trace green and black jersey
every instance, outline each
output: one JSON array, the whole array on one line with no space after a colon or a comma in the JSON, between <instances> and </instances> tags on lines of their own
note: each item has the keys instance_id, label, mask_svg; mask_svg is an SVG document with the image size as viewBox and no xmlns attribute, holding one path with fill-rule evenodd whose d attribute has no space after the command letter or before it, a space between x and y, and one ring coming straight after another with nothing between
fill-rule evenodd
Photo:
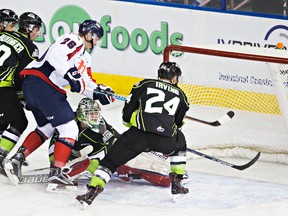
<instances>
[{"instance_id":1,"label":"green and black jersey","mask_svg":"<svg viewBox=\"0 0 288 216\"><path fill-rule=\"evenodd\" d=\"M19 74L32 60L37 59L39 55L39 51L36 45L32 42L23 34L19 32L7 32L3 31L5 32L0 32L0 87L7 87L16 86L16 89L22 90L22 81Z\"/></svg>"},{"instance_id":2,"label":"green and black jersey","mask_svg":"<svg viewBox=\"0 0 288 216\"><path fill-rule=\"evenodd\" d=\"M93 146L93 151L89 154L88 155L89 157L97 154L102 151L104 151L106 155L108 151L115 141L115 138L117 138L120 136L118 132L102 118L102 122L100 127L104 127L98 132L96 132L89 128L87 128L80 132L76 141L74 145L74 149L75 151L79 151L89 145Z\"/></svg>"},{"instance_id":3,"label":"green and black jersey","mask_svg":"<svg viewBox=\"0 0 288 216\"><path fill-rule=\"evenodd\" d=\"M110 148L114 143L115 141L120 135L113 127L106 122L104 118L102 118L100 125L99 131L97 132L96 132L90 128L86 128L82 130L81 129L77 139L74 144L72 154L71 152L70 160L80 157L80 150L81 150L88 146L92 146L93 150L87 155L91 158L95 157L93 156L100 157L96 155L100 152L103 156L106 155ZM51 148L55 143L59 137L59 133L56 129L50 141L49 147L51 150ZM53 150L49 151L49 156L51 162L54 158L54 150L52 151ZM79 128L80 130L80 124L78 120L76 120Z\"/></svg>"},{"instance_id":4,"label":"green and black jersey","mask_svg":"<svg viewBox=\"0 0 288 216\"><path fill-rule=\"evenodd\" d=\"M134 85L128 98L124 106L123 111L123 121L141 130L154 133L165 136L174 136L176 132L177 128L181 127L186 113L189 108L189 103L185 94L178 86L161 80L151 79L146 79L139 82Z\"/></svg>"}]
</instances>

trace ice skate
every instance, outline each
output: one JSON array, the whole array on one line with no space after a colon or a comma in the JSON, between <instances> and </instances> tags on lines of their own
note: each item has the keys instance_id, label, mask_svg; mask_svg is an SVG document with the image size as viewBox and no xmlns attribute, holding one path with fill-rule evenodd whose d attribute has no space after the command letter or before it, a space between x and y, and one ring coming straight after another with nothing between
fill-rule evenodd
<instances>
[{"instance_id":1,"label":"ice skate","mask_svg":"<svg viewBox=\"0 0 288 216\"><path fill-rule=\"evenodd\" d=\"M25 160L24 152L26 149L25 147L21 146L18 150L15 155L8 160L5 160L4 163L4 168L7 175L10 180L14 185L18 185L21 179L22 175L22 170L21 172L22 166L22 165Z\"/></svg>"},{"instance_id":2,"label":"ice skate","mask_svg":"<svg viewBox=\"0 0 288 216\"><path fill-rule=\"evenodd\" d=\"M46 190L47 192L51 192L68 191L77 191L77 184L68 178L64 176L61 168L52 166L50 169L49 177L48 180L48 184Z\"/></svg>"},{"instance_id":3,"label":"ice skate","mask_svg":"<svg viewBox=\"0 0 288 216\"><path fill-rule=\"evenodd\" d=\"M97 185L96 187L89 186L88 188L88 192L87 193L82 195L78 195L76 198L78 202L77 201L77 206L81 209L83 210L87 208L87 206L92 204L93 200L102 192L103 192L103 188L101 186Z\"/></svg>"},{"instance_id":4,"label":"ice skate","mask_svg":"<svg viewBox=\"0 0 288 216\"><path fill-rule=\"evenodd\" d=\"M3 149L0 148L0 174L7 177L7 175L4 169L4 160L6 157L8 153L8 152Z\"/></svg>"},{"instance_id":5,"label":"ice skate","mask_svg":"<svg viewBox=\"0 0 288 216\"><path fill-rule=\"evenodd\" d=\"M169 174L169 176L171 180L171 192L173 196L173 201L176 202L178 200L184 199L185 198L185 194L189 193L189 189L184 187L182 183L182 179L178 178L176 173L174 172L173 172Z\"/></svg>"}]
</instances>

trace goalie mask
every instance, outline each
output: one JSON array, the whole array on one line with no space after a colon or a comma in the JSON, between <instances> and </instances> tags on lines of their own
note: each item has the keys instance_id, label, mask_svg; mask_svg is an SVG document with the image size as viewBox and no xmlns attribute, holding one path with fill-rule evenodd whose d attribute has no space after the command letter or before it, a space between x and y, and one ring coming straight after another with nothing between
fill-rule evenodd
<instances>
[{"instance_id":1,"label":"goalie mask","mask_svg":"<svg viewBox=\"0 0 288 216\"><path fill-rule=\"evenodd\" d=\"M89 98L83 98L79 103L78 107L76 111L76 115L78 120L84 122L90 129L94 130L99 131L99 126L102 121L101 111L101 107L99 105L96 101Z\"/></svg>"},{"instance_id":2,"label":"goalie mask","mask_svg":"<svg viewBox=\"0 0 288 216\"><path fill-rule=\"evenodd\" d=\"M182 73L180 67L174 62L164 62L159 66L158 73L158 78L160 78L167 79L171 81L175 75L177 78L177 84Z\"/></svg>"}]
</instances>

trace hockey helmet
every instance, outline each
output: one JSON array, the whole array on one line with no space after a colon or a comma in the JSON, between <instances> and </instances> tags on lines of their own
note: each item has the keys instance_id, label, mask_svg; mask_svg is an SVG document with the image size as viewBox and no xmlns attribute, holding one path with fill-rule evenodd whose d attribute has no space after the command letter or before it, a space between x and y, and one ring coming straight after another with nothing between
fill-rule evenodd
<instances>
[{"instance_id":1,"label":"hockey helmet","mask_svg":"<svg viewBox=\"0 0 288 216\"><path fill-rule=\"evenodd\" d=\"M0 12L0 22L3 22L3 26L5 27L9 24L13 23L17 23L19 21L18 17L15 12L9 9L1 9Z\"/></svg>"},{"instance_id":2,"label":"hockey helmet","mask_svg":"<svg viewBox=\"0 0 288 216\"><path fill-rule=\"evenodd\" d=\"M19 20L19 28L23 30L27 29L27 27L29 31L32 31L35 26L41 28L42 24L42 21L40 17L34 13L32 12L26 12L22 14L21 13Z\"/></svg>"},{"instance_id":3,"label":"hockey helmet","mask_svg":"<svg viewBox=\"0 0 288 216\"><path fill-rule=\"evenodd\" d=\"M91 128L99 127L99 124L102 119L101 112L101 108L97 102L96 101L89 98L83 98L79 103L76 111L76 115L78 120L83 122L86 124Z\"/></svg>"},{"instance_id":4,"label":"hockey helmet","mask_svg":"<svg viewBox=\"0 0 288 216\"><path fill-rule=\"evenodd\" d=\"M162 78L170 80L175 76L177 77L177 82L182 73L180 67L174 62L170 62L166 61L168 62L162 62L159 67L158 72L158 78Z\"/></svg>"},{"instance_id":5,"label":"hockey helmet","mask_svg":"<svg viewBox=\"0 0 288 216\"><path fill-rule=\"evenodd\" d=\"M85 35L89 33L90 31L92 34L92 38L95 38L97 36L100 40L103 36L103 29L101 25L97 21L93 20L86 20L82 22L79 27L79 33Z\"/></svg>"}]
</instances>

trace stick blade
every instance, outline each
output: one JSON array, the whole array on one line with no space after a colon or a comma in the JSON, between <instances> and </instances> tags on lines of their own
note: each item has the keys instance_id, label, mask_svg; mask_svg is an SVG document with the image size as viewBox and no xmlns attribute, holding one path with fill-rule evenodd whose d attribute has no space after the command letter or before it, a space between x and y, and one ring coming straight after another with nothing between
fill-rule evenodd
<instances>
[{"instance_id":1,"label":"stick blade","mask_svg":"<svg viewBox=\"0 0 288 216\"><path fill-rule=\"evenodd\" d=\"M218 121L214 122L214 125L212 126L219 126L224 124L233 118L235 114L233 111L228 111L230 112L226 113L226 115L220 118Z\"/></svg>"},{"instance_id":2,"label":"stick blade","mask_svg":"<svg viewBox=\"0 0 288 216\"><path fill-rule=\"evenodd\" d=\"M254 164L259 158L261 154L259 151L256 156L250 161L248 163L241 166L234 165L236 166L232 167L235 168L239 170L243 170L248 168Z\"/></svg>"},{"instance_id":3,"label":"stick blade","mask_svg":"<svg viewBox=\"0 0 288 216\"><path fill-rule=\"evenodd\" d=\"M226 114L231 118L233 118L235 114L233 111L230 111Z\"/></svg>"}]
</instances>

